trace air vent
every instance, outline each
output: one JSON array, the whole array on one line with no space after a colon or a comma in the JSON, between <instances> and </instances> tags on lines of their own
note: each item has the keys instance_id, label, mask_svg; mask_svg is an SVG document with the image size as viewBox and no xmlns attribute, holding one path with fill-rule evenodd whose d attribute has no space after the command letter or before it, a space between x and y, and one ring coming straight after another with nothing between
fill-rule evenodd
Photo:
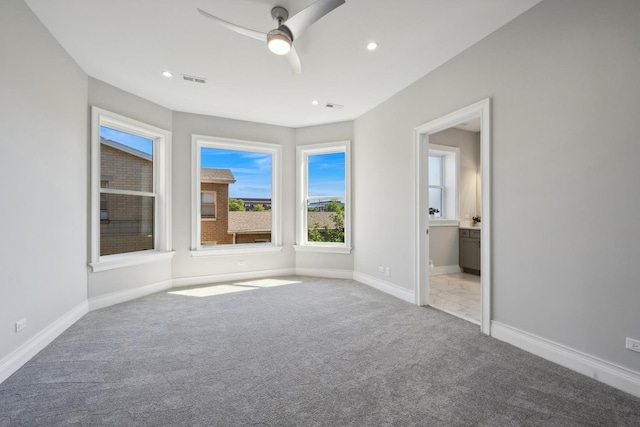
<instances>
[{"instance_id":1,"label":"air vent","mask_svg":"<svg viewBox=\"0 0 640 427\"><path fill-rule=\"evenodd\" d=\"M205 84L206 82L206 78L193 76L189 75L182 74L181 77L182 75L183 80L198 83Z\"/></svg>"},{"instance_id":2,"label":"air vent","mask_svg":"<svg viewBox=\"0 0 640 427\"><path fill-rule=\"evenodd\" d=\"M327 103L326 106L328 108L337 109L341 109L345 106L339 104L331 103Z\"/></svg>"}]
</instances>

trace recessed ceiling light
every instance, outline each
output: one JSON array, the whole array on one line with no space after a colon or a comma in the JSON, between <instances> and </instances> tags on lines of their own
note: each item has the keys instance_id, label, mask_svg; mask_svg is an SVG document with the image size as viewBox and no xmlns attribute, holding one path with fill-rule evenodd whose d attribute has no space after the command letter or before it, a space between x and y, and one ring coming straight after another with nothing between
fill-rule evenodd
<instances>
[{"instance_id":1,"label":"recessed ceiling light","mask_svg":"<svg viewBox=\"0 0 640 427\"><path fill-rule=\"evenodd\" d=\"M378 45L376 42L371 42L367 44L367 49L371 51L377 49Z\"/></svg>"},{"instance_id":2,"label":"recessed ceiling light","mask_svg":"<svg viewBox=\"0 0 640 427\"><path fill-rule=\"evenodd\" d=\"M319 104L318 100L314 100L310 103L312 103L313 106L314 104L314 106Z\"/></svg>"},{"instance_id":3,"label":"recessed ceiling light","mask_svg":"<svg viewBox=\"0 0 640 427\"><path fill-rule=\"evenodd\" d=\"M171 72L167 71L163 71L162 74L165 77L169 78L173 77L173 74Z\"/></svg>"}]
</instances>

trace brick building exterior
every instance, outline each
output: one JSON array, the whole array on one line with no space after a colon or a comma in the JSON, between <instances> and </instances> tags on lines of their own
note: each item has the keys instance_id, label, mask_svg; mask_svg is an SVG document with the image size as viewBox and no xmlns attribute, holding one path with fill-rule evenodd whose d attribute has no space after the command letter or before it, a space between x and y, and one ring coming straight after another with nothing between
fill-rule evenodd
<instances>
[{"instance_id":1,"label":"brick building exterior","mask_svg":"<svg viewBox=\"0 0 640 427\"><path fill-rule=\"evenodd\" d=\"M229 184L236 182L230 170L226 169L201 168L201 201L204 200L204 193L212 191L214 204L213 209L213 217L207 217L203 214L201 220L201 245L224 244L233 244L233 236L228 232L229 214ZM204 207L200 211L205 212Z\"/></svg>"},{"instance_id":2,"label":"brick building exterior","mask_svg":"<svg viewBox=\"0 0 640 427\"><path fill-rule=\"evenodd\" d=\"M102 193L100 197L100 256L121 253L154 249L154 240L153 236L154 228L154 198L150 197L131 195L109 194ZM153 192L153 164L151 155L107 139L101 138L101 188Z\"/></svg>"}]
</instances>

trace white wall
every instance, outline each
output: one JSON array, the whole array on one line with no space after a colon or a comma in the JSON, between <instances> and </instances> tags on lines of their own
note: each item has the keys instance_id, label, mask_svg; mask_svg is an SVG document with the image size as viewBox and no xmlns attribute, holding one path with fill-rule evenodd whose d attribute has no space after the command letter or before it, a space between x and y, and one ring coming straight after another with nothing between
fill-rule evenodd
<instances>
[{"instance_id":1,"label":"white wall","mask_svg":"<svg viewBox=\"0 0 640 427\"><path fill-rule=\"evenodd\" d=\"M295 262L297 270L307 274L314 272L318 274L347 273L350 275L353 269L353 250L351 254L332 254L301 252L297 252ZM311 144L353 140L353 122L340 122L332 124L306 127L296 129L295 134L296 144L299 146Z\"/></svg>"},{"instance_id":2,"label":"white wall","mask_svg":"<svg viewBox=\"0 0 640 427\"><path fill-rule=\"evenodd\" d=\"M628 336L640 339L640 289L636 267L640 234L640 193L637 186L640 181L640 120L640 87L637 83L640 66L640 2L634 0L543 2L355 121L354 179L355 185L355 271L373 275L381 259L393 267L390 282L413 291L415 264L413 128L486 97L492 100L492 153L493 271L492 319L621 366L640 372L640 354L624 349L624 339ZM389 208L371 216L366 208L381 193L389 197ZM379 224L394 224L383 229Z\"/></svg>"},{"instance_id":3,"label":"white wall","mask_svg":"<svg viewBox=\"0 0 640 427\"><path fill-rule=\"evenodd\" d=\"M293 273L295 261L295 255L293 251L295 219L295 131L290 128L194 114L175 112L173 118L173 241L176 252L173 261L173 277L178 279L178 283L194 283L183 279L202 277L207 278L213 275L239 275L254 272L264 272L288 270ZM282 145L283 242L284 248L282 252L266 254L201 257L192 257L190 253L191 245L191 180L192 134L276 144ZM244 265L237 265L240 260L244 261Z\"/></svg>"},{"instance_id":4,"label":"white wall","mask_svg":"<svg viewBox=\"0 0 640 427\"><path fill-rule=\"evenodd\" d=\"M0 193L2 197L0 212L0 380L11 356L60 318L72 312L86 312L87 256L87 186L88 166L87 133L87 76L53 38L23 2L18 0L3 0L0 4L0 115ZM27 328L15 334L15 321L27 318Z\"/></svg>"},{"instance_id":5,"label":"white wall","mask_svg":"<svg viewBox=\"0 0 640 427\"><path fill-rule=\"evenodd\" d=\"M88 104L170 131L172 127L172 111L168 109L93 78L89 78ZM145 286L160 285L170 286L172 277L171 260L141 265L113 270L89 273L88 294L92 301L102 297L130 292ZM89 216L88 207L85 211L85 216ZM87 117L89 128L91 118Z\"/></svg>"}]
</instances>

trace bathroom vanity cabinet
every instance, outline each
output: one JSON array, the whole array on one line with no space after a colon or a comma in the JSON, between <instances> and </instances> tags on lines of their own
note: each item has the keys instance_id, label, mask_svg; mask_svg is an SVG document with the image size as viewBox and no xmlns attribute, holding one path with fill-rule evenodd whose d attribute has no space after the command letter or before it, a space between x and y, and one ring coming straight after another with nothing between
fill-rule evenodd
<instances>
[{"instance_id":1,"label":"bathroom vanity cabinet","mask_svg":"<svg viewBox=\"0 0 640 427\"><path fill-rule=\"evenodd\" d=\"M481 229L459 229L459 263L464 272L472 274L480 275L481 261Z\"/></svg>"}]
</instances>

